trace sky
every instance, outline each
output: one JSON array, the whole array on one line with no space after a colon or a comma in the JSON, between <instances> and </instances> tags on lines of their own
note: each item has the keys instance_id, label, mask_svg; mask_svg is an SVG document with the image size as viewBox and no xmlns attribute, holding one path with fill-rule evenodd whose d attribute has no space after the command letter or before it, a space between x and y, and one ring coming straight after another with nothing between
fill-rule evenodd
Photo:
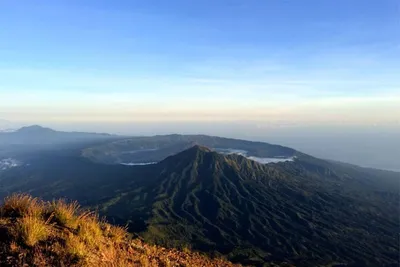
<instances>
[{"instance_id":1,"label":"sky","mask_svg":"<svg viewBox=\"0 0 400 267\"><path fill-rule=\"evenodd\" d=\"M76 0L60 1L0 0L0 119L21 123L62 124L71 125L175 122L221 122L252 121L279 127L283 125L396 125L400 128L400 6L397 0L329 0L213 1L208 0L196 1L127 1Z\"/></svg>"}]
</instances>

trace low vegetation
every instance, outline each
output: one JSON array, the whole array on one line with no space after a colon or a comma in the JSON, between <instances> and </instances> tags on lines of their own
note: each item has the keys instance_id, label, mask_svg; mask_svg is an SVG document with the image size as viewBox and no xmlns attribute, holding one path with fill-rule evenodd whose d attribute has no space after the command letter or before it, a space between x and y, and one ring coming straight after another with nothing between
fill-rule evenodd
<instances>
[{"instance_id":1,"label":"low vegetation","mask_svg":"<svg viewBox=\"0 0 400 267\"><path fill-rule=\"evenodd\" d=\"M140 240L131 238L125 228L111 225L99 219L96 214L81 209L77 202L69 203L63 200L48 202L43 201L25 194L14 194L5 198L3 204L0 208L0 266L122 266L228 266L236 266L222 259L212 259L194 252L173 250L146 244Z\"/></svg>"}]
</instances>

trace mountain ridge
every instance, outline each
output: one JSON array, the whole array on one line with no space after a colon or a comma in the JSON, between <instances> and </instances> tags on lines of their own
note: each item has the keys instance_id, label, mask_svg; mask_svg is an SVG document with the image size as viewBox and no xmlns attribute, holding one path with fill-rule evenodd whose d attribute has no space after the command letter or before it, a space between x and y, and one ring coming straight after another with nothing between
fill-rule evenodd
<instances>
[{"instance_id":1,"label":"mountain ridge","mask_svg":"<svg viewBox=\"0 0 400 267\"><path fill-rule=\"evenodd\" d=\"M49 199L60 196L78 200L87 207L97 210L111 221L121 225L128 225L130 231L142 237L145 241L167 247L191 247L195 250L228 257L232 261L261 267L264 262L288 262L300 266L319 266L342 262L352 266L397 266L399 241L395 237L400 225L398 220L400 195L398 186L399 174L372 170L326 161L298 152L293 160L270 164L261 164L238 154L224 154L196 145L182 137L185 149L152 165L138 166L106 165L93 162L81 156L80 151L65 154L61 151L38 154L30 159L29 163L0 173L0 193L30 190L31 194ZM246 148L259 150L260 155L268 155L270 146L261 147L240 143ZM171 148L169 137L161 137L158 144L166 143ZM153 148L145 142L142 148L147 149ZM214 144L222 141L206 138ZM179 144L177 150L183 149Z\"/></svg>"},{"instance_id":2,"label":"mountain ridge","mask_svg":"<svg viewBox=\"0 0 400 267\"><path fill-rule=\"evenodd\" d=\"M25 126L15 130L15 131L4 132L0 132L0 146L25 145L43 145L47 146L65 144L69 144L86 142L93 141L102 140L106 141L107 139L112 140L122 139L123 137L120 136L102 133L71 132L57 131L56 130L38 125L33 125L29 126Z\"/></svg>"},{"instance_id":3,"label":"mountain ridge","mask_svg":"<svg viewBox=\"0 0 400 267\"><path fill-rule=\"evenodd\" d=\"M298 153L296 150L286 147L278 145L259 142L253 142L244 140L202 135L181 135L175 134L173 135L161 135L150 137L132 137L84 149L82 153L83 156L95 162L110 164L117 164L125 162L135 163L150 162L158 162L170 156L185 150L197 144L215 150L219 150L240 149L246 152L250 156L265 158L271 157L280 159L293 157Z\"/></svg>"},{"instance_id":4,"label":"mountain ridge","mask_svg":"<svg viewBox=\"0 0 400 267\"><path fill-rule=\"evenodd\" d=\"M355 197L354 194L361 194L357 186L369 186L357 177L343 174L324 161L304 156L295 161L269 165L264 165L239 155L224 155L198 146L194 146L174 156L169 157L151 168L159 168L159 175L144 189L150 208L146 221L147 228L142 234L145 240L166 246L178 246L192 244L193 248L204 251L216 251L242 263L259 265L263 262L275 261L280 262L292 262L300 266L307 266L320 264L331 261L340 261L357 266L374 260L354 247L359 245L369 252L380 237L396 245L396 241L388 236L388 232L375 228L367 234L364 221L379 220L385 225L396 224L396 218L392 215L387 218L383 216L375 217L364 210L364 206L377 211L377 206L387 215L396 210L395 201L400 199L398 193L387 197L387 201L375 202L380 195L371 188L374 198ZM103 211L112 216L130 208L124 206L131 201L127 191L126 196L110 205ZM394 254L388 258L381 253L380 260L371 265L391 266L390 261L395 262ZM348 233L337 231L352 224L355 230ZM340 182L349 186L342 192L338 191ZM345 205L353 207L354 214L349 213ZM290 236L292 241L286 240L281 234ZM350 252L345 252L339 247L345 247ZM353 253L363 256L354 258ZM395 248L389 245L388 252ZM369 239L377 241L370 243ZM385 249L379 248L380 253Z\"/></svg>"}]
</instances>

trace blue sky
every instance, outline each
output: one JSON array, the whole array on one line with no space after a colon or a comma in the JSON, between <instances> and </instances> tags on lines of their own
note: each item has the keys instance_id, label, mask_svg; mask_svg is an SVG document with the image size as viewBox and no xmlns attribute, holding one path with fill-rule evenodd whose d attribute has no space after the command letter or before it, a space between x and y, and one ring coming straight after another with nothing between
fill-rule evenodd
<instances>
[{"instance_id":1,"label":"blue sky","mask_svg":"<svg viewBox=\"0 0 400 267\"><path fill-rule=\"evenodd\" d=\"M397 0L265 1L94 1L71 0L67 1L22 1L2 0L0 4L0 92L0 118L27 123L76 122L192 121L223 121L248 120L324 124L347 123L353 124L400 123L400 5Z\"/></svg>"}]
</instances>

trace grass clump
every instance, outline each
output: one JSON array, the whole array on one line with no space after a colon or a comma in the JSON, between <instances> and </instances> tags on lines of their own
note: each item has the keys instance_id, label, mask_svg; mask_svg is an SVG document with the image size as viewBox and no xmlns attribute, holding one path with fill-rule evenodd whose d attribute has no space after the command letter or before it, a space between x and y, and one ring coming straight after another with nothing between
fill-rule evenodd
<instances>
[{"instance_id":1,"label":"grass clump","mask_svg":"<svg viewBox=\"0 0 400 267\"><path fill-rule=\"evenodd\" d=\"M45 240L49 236L49 231L46 223L41 218L34 216L30 215L26 215L18 220L17 225L17 233L20 238L25 245L29 246L33 246L39 241Z\"/></svg>"},{"instance_id":2,"label":"grass clump","mask_svg":"<svg viewBox=\"0 0 400 267\"><path fill-rule=\"evenodd\" d=\"M78 237L73 235L70 235L69 237L65 239L66 243L65 242L66 249L66 253L70 255L72 259L72 261L84 261L88 256L88 252L86 244Z\"/></svg>"},{"instance_id":3,"label":"grass clump","mask_svg":"<svg viewBox=\"0 0 400 267\"><path fill-rule=\"evenodd\" d=\"M98 222L94 216L93 218L89 218L80 221L78 226L77 229L77 234L83 242L84 241L87 245L97 247L101 244L98 242L104 239L104 237L103 232Z\"/></svg>"},{"instance_id":4,"label":"grass clump","mask_svg":"<svg viewBox=\"0 0 400 267\"><path fill-rule=\"evenodd\" d=\"M103 221L99 221L98 216L94 213L82 210L77 202L68 203L64 200L58 200L46 202L25 194L18 195L14 194L4 200L4 204L0 208L0 266L88 266L103 267L148 266L156 267L175 266L234 266L222 260L212 260L189 251L181 252L148 245L137 239L130 239L125 227L113 226Z\"/></svg>"},{"instance_id":5,"label":"grass clump","mask_svg":"<svg viewBox=\"0 0 400 267\"><path fill-rule=\"evenodd\" d=\"M105 233L106 237L110 238L111 239L116 243L120 243L124 241L127 237L127 227L114 226L106 223L103 225L102 225L104 233Z\"/></svg>"},{"instance_id":6,"label":"grass clump","mask_svg":"<svg viewBox=\"0 0 400 267\"><path fill-rule=\"evenodd\" d=\"M54 200L48 205L47 212L53 216L52 221L63 227L67 227L72 229L76 229L78 225L78 214L80 210L80 205L76 201L69 203L68 203L63 199L59 199L61 200Z\"/></svg>"},{"instance_id":7,"label":"grass clump","mask_svg":"<svg viewBox=\"0 0 400 267\"><path fill-rule=\"evenodd\" d=\"M18 194L14 193L4 199L4 202L0 210L2 216L11 217L21 217L25 215L29 215L38 217L42 215L43 211L43 205L42 201L27 194Z\"/></svg>"}]
</instances>

